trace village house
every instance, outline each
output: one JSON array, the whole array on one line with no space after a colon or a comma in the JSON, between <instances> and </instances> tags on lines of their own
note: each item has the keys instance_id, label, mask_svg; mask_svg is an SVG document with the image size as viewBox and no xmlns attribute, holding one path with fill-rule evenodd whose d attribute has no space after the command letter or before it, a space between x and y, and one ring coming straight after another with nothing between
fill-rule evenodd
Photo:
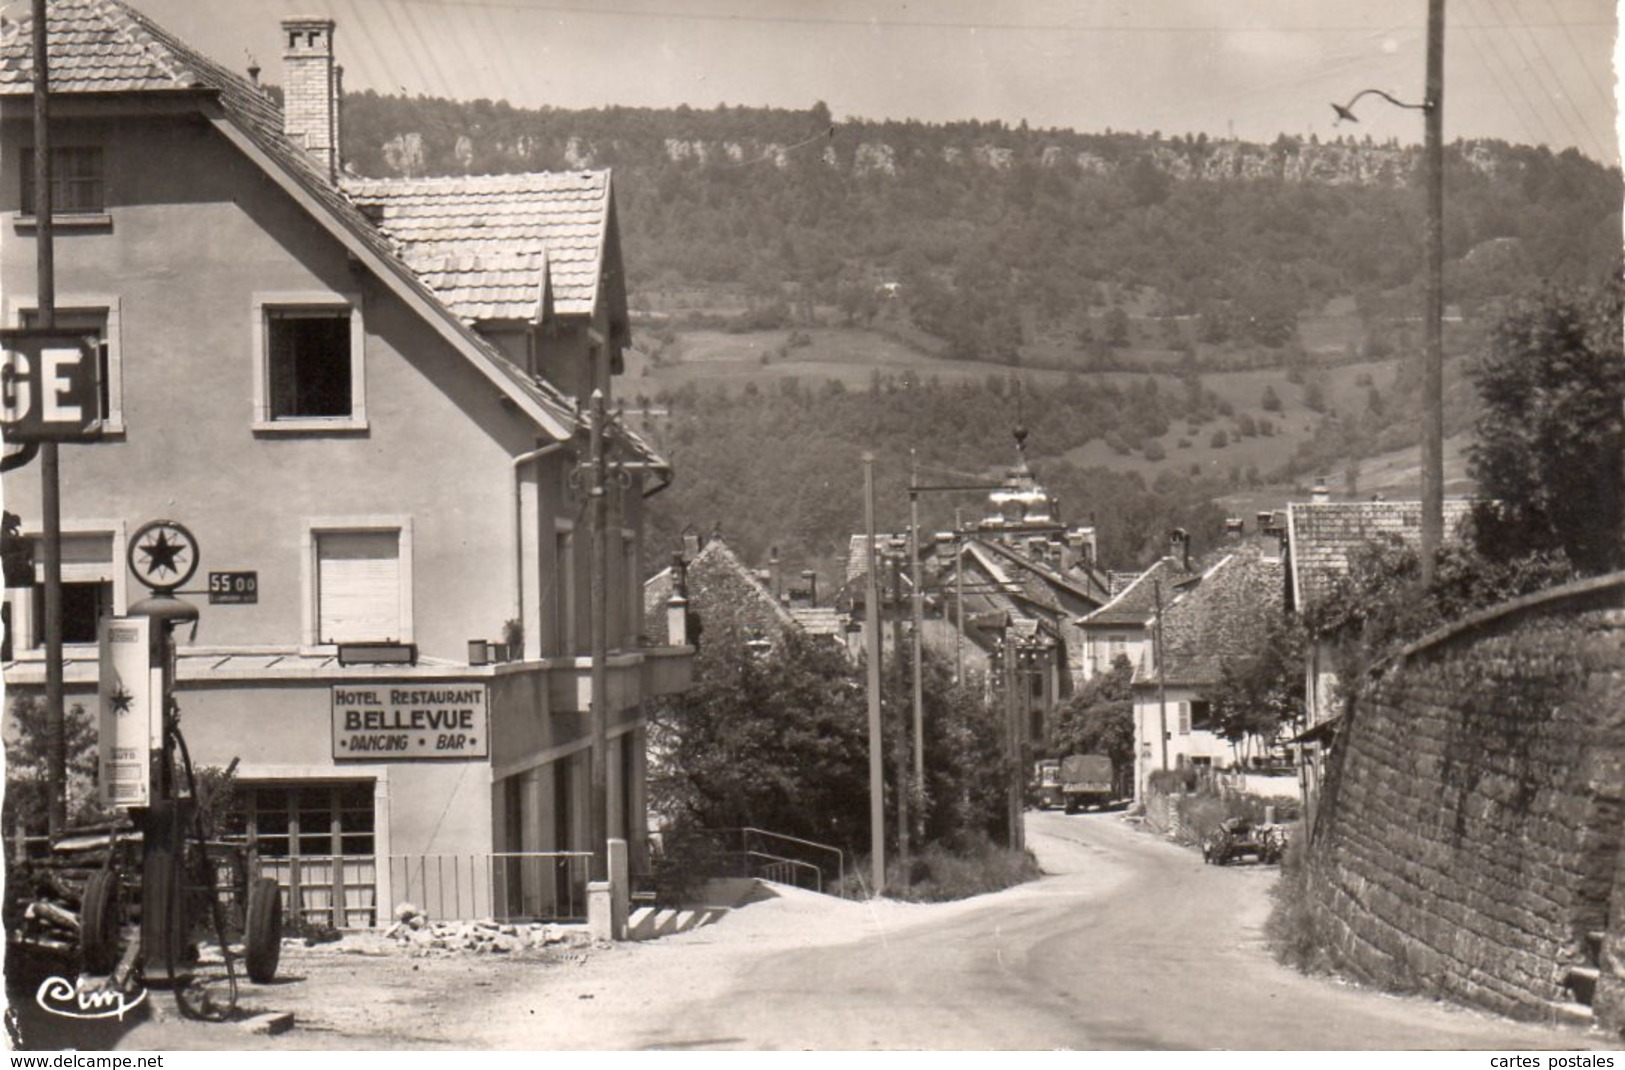
<instances>
[{"instance_id":1,"label":"village house","mask_svg":"<svg viewBox=\"0 0 1625 1070\"><path fill-rule=\"evenodd\" d=\"M610 472L604 604L609 642L606 694L591 694L592 530L587 504L585 402L594 389L609 397L629 332L612 175L604 171L408 180L347 178L340 156L341 80L330 19L284 21L283 107L256 80L227 70L119 0L52 0L49 7L57 323L95 335L103 358L101 441L61 447L67 702L96 708L98 617L123 614L144 595L125 565L137 530L153 518L176 520L196 535L202 568L181 594L201 611L195 635L180 634L177 676L182 729L197 764L236 767L243 808L233 818L286 889L288 910L318 925L374 926L404 899L438 916L560 916L580 911L587 867L542 852L589 851L590 703L606 707L608 835L628 839L636 871L646 841L644 698L687 687L690 649L642 638L643 502L672 479L667 463L617 422L606 433ZM7 327L35 322L37 298L31 159L31 24L25 17L0 36L0 264ZM37 548L34 585L6 592L18 636L4 675L10 695L38 694L45 674ZM41 484L36 465L7 474L4 498L29 539L41 536ZM445 707L473 727L456 735L378 729ZM217 599L209 577L229 575L253 586Z\"/></svg>"},{"instance_id":2,"label":"village house","mask_svg":"<svg viewBox=\"0 0 1625 1070\"><path fill-rule=\"evenodd\" d=\"M1200 574L1192 571L1189 556L1189 539L1184 531L1175 531L1171 538L1171 552L1132 579L1109 602L1074 622L1083 637L1083 679L1087 680L1111 671L1118 658L1126 658L1131 666L1137 668L1143 665L1151 638L1150 624L1155 618L1159 599L1164 603L1171 602L1184 589L1198 580Z\"/></svg>"},{"instance_id":3,"label":"village house","mask_svg":"<svg viewBox=\"0 0 1625 1070\"><path fill-rule=\"evenodd\" d=\"M1421 501L1333 501L1323 486L1318 486L1312 501L1289 504L1286 519L1286 576L1288 609L1302 618L1311 618L1348 574L1361 548L1386 543L1414 548L1421 546ZM1300 737L1306 813L1311 816L1324 772L1326 753L1343 706L1338 687L1338 637L1322 636L1307 645L1304 669L1305 721ZM1473 501L1453 498L1443 503L1445 535L1449 539L1472 510Z\"/></svg>"},{"instance_id":4,"label":"village house","mask_svg":"<svg viewBox=\"0 0 1625 1070\"><path fill-rule=\"evenodd\" d=\"M1161 620L1150 622L1153 634L1132 682L1136 754L1135 801L1145 798L1147 781L1154 771L1184 768L1219 770L1235 766L1239 756L1229 740L1219 733L1211 717L1209 693L1221 683L1226 665L1237 665L1252 656L1271 613L1279 613L1282 597L1282 563L1260 543L1237 543L1163 608ZM1160 644L1154 633L1160 627Z\"/></svg>"}]
</instances>

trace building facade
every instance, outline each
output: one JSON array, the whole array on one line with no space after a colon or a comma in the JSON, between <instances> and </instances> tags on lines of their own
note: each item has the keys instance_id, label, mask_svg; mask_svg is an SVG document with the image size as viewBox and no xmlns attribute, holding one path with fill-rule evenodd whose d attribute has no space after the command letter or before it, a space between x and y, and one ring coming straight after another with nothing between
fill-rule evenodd
<instances>
[{"instance_id":1,"label":"building facade","mask_svg":"<svg viewBox=\"0 0 1625 1070\"><path fill-rule=\"evenodd\" d=\"M572 912L584 871L536 853L588 850L591 569L583 414L592 389L610 396L627 330L612 181L608 172L409 182L343 180L338 154L341 90L331 20L284 22L286 107L117 0L56 0L48 7L53 98L55 292L59 323L95 336L103 360L101 441L60 448L68 704L96 703L98 618L123 614L144 595L126 565L144 521L172 518L196 534L202 568L181 594L201 610L195 636L182 635L176 670L182 729L198 764L236 767L243 803L233 820L287 887L289 909L334 926L374 925L404 898L439 914L543 916ZM686 686L688 649L642 642L643 500L670 481L669 467L632 434L611 426L603 608L607 630L608 834L629 839L636 864L645 840L643 697ZM25 18L0 37L0 267L7 327L38 320L30 158L31 25ZM4 678L13 694L38 691L44 678L38 574L34 586L7 592L16 635ZM5 502L36 540L43 514L36 467L7 474Z\"/></svg>"}]
</instances>

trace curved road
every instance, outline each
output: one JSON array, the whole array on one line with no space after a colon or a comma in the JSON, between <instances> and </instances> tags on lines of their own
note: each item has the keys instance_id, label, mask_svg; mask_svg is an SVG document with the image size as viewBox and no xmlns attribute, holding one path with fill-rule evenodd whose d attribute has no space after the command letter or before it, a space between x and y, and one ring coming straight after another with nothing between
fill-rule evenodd
<instances>
[{"instance_id":1,"label":"curved road","mask_svg":"<svg viewBox=\"0 0 1625 1070\"><path fill-rule=\"evenodd\" d=\"M718 997L654 1002L623 1037L628 1046L661 1048L914 1049L1540 1049L1589 1047L1586 1033L1511 1022L1426 1001L1400 999L1296 973L1274 963L1260 935L1275 871L1251 866L1209 867L1194 853L1127 826L1118 814L1028 816L1029 841L1049 876L1029 885L959 904L924 909L903 925L880 928L855 943L778 951L742 961Z\"/></svg>"}]
</instances>

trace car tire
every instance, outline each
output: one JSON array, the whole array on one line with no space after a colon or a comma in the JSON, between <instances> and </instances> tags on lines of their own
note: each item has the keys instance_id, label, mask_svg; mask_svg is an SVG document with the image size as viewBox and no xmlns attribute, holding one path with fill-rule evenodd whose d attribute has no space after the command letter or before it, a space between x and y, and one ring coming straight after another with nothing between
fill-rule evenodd
<instances>
[{"instance_id":1,"label":"car tire","mask_svg":"<svg viewBox=\"0 0 1625 1070\"><path fill-rule=\"evenodd\" d=\"M81 922L80 945L84 968L88 973L101 975L111 973L118 963L120 915L118 874L111 870L98 870L90 875L85 886L81 907Z\"/></svg>"},{"instance_id":2,"label":"car tire","mask_svg":"<svg viewBox=\"0 0 1625 1070\"><path fill-rule=\"evenodd\" d=\"M248 890L245 931L245 954L247 973L250 980L257 984L268 984L274 981L280 957L282 937L282 904L280 888L274 879L261 877L251 882Z\"/></svg>"}]
</instances>

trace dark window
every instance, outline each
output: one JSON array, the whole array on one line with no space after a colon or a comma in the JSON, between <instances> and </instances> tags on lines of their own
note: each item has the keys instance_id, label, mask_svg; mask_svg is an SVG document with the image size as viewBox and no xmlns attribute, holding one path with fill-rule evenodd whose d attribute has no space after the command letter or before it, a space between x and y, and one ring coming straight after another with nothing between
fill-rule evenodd
<instances>
[{"instance_id":1,"label":"dark window","mask_svg":"<svg viewBox=\"0 0 1625 1070\"><path fill-rule=\"evenodd\" d=\"M346 309L269 310L267 320L270 414L272 419L348 416L352 414L351 337L350 312Z\"/></svg>"},{"instance_id":2,"label":"dark window","mask_svg":"<svg viewBox=\"0 0 1625 1070\"><path fill-rule=\"evenodd\" d=\"M110 367L107 323L109 314L106 309L56 308L53 317L53 329L68 332L81 332L95 337L97 354L98 416L105 421L112 417L110 397ZM23 312L22 326L29 329L38 326L38 312L31 309Z\"/></svg>"},{"instance_id":3,"label":"dark window","mask_svg":"<svg viewBox=\"0 0 1625 1070\"><path fill-rule=\"evenodd\" d=\"M99 213L105 210L105 188L102 149L98 147L58 147L52 149L52 214ZM34 214L34 154L32 149L25 149L22 154L21 210L25 214Z\"/></svg>"},{"instance_id":4,"label":"dark window","mask_svg":"<svg viewBox=\"0 0 1625 1070\"><path fill-rule=\"evenodd\" d=\"M1196 730L1209 730L1213 729L1211 703L1206 700L1193 700L1191 704L1191 727Z\"/></svg>"},{"instance_id":5,"label":"dark window","mask_svg":"<svg viewBox=\"0 0 1625 1070\"><path fill-rule=\"evenodd\" d=\"M95 582L64 582L61 587L62 597L62 626L63 642L70 644L94 644L98 642L97 628L100 617L112 614L113 586L110 582L99 581ZM38 648L44 646L44 584L36 583L33 587L33 634Z\"/></svg>"}]
</instances>

